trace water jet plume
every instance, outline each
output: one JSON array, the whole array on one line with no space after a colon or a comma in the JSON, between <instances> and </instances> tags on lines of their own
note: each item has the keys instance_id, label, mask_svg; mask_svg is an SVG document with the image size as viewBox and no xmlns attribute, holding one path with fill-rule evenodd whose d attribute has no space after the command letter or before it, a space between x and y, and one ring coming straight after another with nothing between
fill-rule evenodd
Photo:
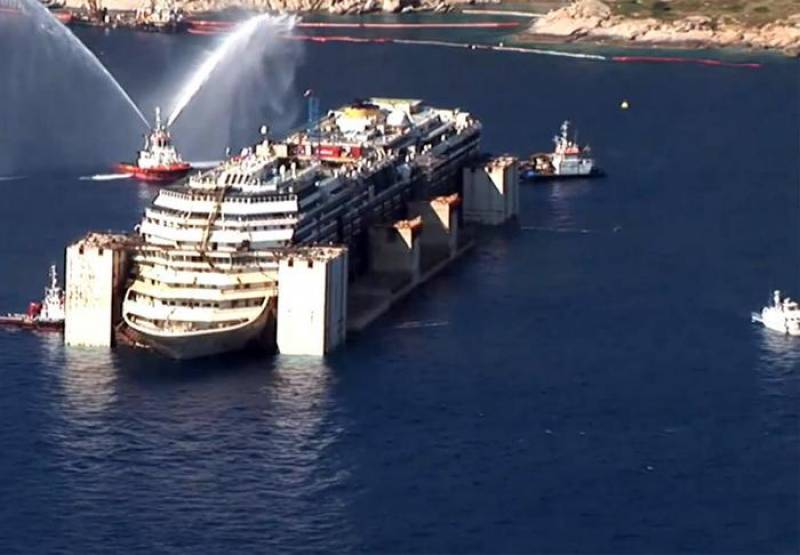
<instances>
[{"instance_id":1,"label":"water jet plume","mask_svg":"<svg viewBox=\"0 0 800 555\"><path fill-rule=\"evenodd\" d=\"M119 83L88 47L87 47L38 0L19 0L22 5L23 14L34 19L41 30L56 40L63 40L66 44L68 51L73 52L85 59L87 63L93 66L96 71L103 75L125 100L148 129L150 124L138 107Z\"/></svg>"},{"instance_id":2,"label":"water jet plume","mask_svg":"<svg viewBox=\"0 0 800 555\"><path fill-rule=\"evenodd\" d=\"M303 56L304 44L286 38L293 32L296 17L262 15L251 19L240 25L234 33L220 39L198 39L216 45L210 54L201 55L195 70L181 83L172 106L168 121L188 157L210 159L222 156L226 147L231 146L234 150L257 139L258 128L265 122L278 134L289 130L296 122L302 108L302 102L294 89L295 76Z\"/></svg>"},{"instance_id":3,"label":"water jet plume","mask_svg":"<svg viewBox=\"0 0 800 555\"><path fill-rule=\"evenodd\" d=\"M90 50L48 10L36 0L18 0L15 5L16 15L0 18L0 145L0 173L36 172L67 169L81 171L106 163L138 142L138 134L147 121L128 94ZM108 41L101 32L88 28L80 32L103 43Z\"/></svg>"}]
</instances>

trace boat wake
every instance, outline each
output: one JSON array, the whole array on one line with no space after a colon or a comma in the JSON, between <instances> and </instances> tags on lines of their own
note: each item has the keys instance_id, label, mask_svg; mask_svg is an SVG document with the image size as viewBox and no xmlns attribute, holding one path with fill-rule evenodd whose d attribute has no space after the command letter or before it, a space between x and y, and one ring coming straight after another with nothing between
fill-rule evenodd
<instances>
[{"instance_id":1,"label":"boat wake","mask_svg":"<svg viewBox=\"0 0 800 555\"><path fill-rule=\"evenodd\" d=\"M425 328L440 327L449 325L449 321L411 321L398 324L393 328L398 329L416 329Z\"/></svg>"},{"instance_id":2,"label":"boat wake","mask_svg":"<svg viewBox=\"0 0 800 555\"><path fill-rule=\"evenodd\" d=\"M603 231L599 230L584 228L554 227L520 226L521 231L531 231L542 232L559 233L590 234L603 233ZM615 226L609 231L616 234L622 230L622 226Z\"/></svg>"},{"instance_id":3,"label":"boat wake","mask_svg":"<svg viewBox=\"0 0 800 555\"><path fill-rule=\"evenodd\" d=\"M589 234L596 233L596 231L591 229L583 228L573 228L551 227L542 227L524 226L519 229L526 231L548 232L557 233L566 233L585 234Z\"/></svg>"},{"instance_id":4,"label":"boat wake","mask_svg":"<svg viewBox=\"0 0 800 555\"><path fill-rule=\"evenodd\" d=\"M79 179L83 181L109 181L113 180L126 179L131 177L133 175L130 173L115 173L111 174L99 174L87 176L81 176Z\"/></svg>"},{"instance_id":5,"label":"boat wake","mask_svg":"<svg viewBox=\"0 0 800 555\"><path fill-rule=\"evenodd\" d=\"M7 181L14 181L21 180L26 178L26 176L0 176L0 182Z\"/></svg>"}]
</instances>

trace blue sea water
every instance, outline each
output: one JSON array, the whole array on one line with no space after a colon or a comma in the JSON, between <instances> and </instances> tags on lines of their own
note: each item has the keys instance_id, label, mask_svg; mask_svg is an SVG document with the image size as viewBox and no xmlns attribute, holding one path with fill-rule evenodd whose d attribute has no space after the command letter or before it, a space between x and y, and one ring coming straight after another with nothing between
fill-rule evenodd
<instances>
[{"instance_id":1,"label":"blue sea water","mask_svg":"<svg viewBox=\"0 0 800 555\"><path fill-rule=\"evenodd\" d=\"M64 348L53 335L0 332L0 553L366 552L375 553L797 553L800 548L800 418L800 342L754 327L748 317L779 287L800 297L800 85L796 61L766 57L762 70L617 64L431 47L326 44L305 46L290 97L313 87L326 107L369 95L417 97L471 111L484 121L484 148L497 153L543 151L563 119L572 119L610 176L602 181L523 188L519 227L487 232L475 251L323 362L313 358L235 356L181 363L125 349L110 352ZM14 310L39 296L49 261L62 262L64 245L89 229L130 229L155 191L128 181L80 180L139 148L136 118L88 74L52 72L40 91L13 95L9 81L0 82L0 150L35 132L42 138L36 152L15 150L6 173L29 177L0 183L0 306ZM208 38L85 32L80 34L138 101L149 109L175 87L172 79L211 44ZM235 119L221 129L212 88L175 128L175 140L193 160L220 155L219 133L235 148L253 138L264 118L285 129L302 121L302 102L290 102L283 118L259 97L237 97ZM34 114L53 104L49 125Z\"/></svg>"}]
</instances>

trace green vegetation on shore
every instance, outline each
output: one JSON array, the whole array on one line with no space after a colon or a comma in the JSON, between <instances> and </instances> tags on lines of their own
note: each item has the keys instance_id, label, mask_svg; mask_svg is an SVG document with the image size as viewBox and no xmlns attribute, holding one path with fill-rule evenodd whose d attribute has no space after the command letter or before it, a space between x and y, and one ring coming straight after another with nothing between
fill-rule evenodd
<instances>
[{"instance_id":1,"label":"green vegetation on shore","mask_svg":"<svg viewBox=\"0 0 800 555\"><path fill-rule=\"evenodd\" d=\"M689 16L706 16L718 20L728 20L751 26L756 26L771 22L784 20L789 16L800 12L800 0L606 0L607 4L612 8L615 14L630 17L651 17L663 20L674 20Z\"/></svg>"}]
</instances>

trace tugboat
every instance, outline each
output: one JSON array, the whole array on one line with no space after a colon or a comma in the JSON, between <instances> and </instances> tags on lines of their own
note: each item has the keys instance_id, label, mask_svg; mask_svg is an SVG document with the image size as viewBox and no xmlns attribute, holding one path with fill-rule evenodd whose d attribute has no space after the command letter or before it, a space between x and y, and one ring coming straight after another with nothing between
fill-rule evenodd
<instances>
[{"instance_id":1,"label":"tugboat","mask_svg":"<svg viewBox=\"0 0 800 555\"><path fill-rule=\"evenodd\" d=\"M30 302L26 313L22 314L16 313L0 316L0 326L30 329L59 331L63 329L65 317L65 298L63 289L59 286L55 266L51 265L49 273L50 283L45 289L45 296L41 302Z\"/></svg>"},{"instance_id":2,"label":"tugboat","mask_svg":"<svg viewBox=\"0 0 800 555\"><path fill-rule=\"evenodd\" d=\"M800 336L800 307L797 302L787 297L782 297L780 291L777 290L773 292L773 302L771 306L767 306L762 309L760 313L752 313L751 320L762 324L769 329L793 336Z\"/></svg>"},{"instance_id":3,"label":"tugboat","mask_svg":"<svg viewBox=\"0 0 800 555\"><path fill-rule=\"evenodd\" d=\"M172 143L171 137L166 127L161 123L160 108L156 108L155 115L155 125L150 134L145 136L145 144L143 149L139 151L136 163L119 163L116 168L123 173L130 173L136 179L148 182L168 183L184 177L192 168L190 164L182 160Z\"/></svg>"},{"instance_id":4,"label":"tugboat","mask_svg":"<svg viewBox=\"0 0 800 555\"><path fill-rule=\"evenodd\" d=\"M603 172L595 166L595 162L591 155L590 147L586 146L582 147L578 145L577 141L569 137L569 121L565 121L560 128L561 134L554 137L555 148L553 153L536 154L532 155L529 160L520 163L520 177L524 180L534 181L551 179L572 178L586 178L603 176Z\"/></svg>"}]
</instances>

